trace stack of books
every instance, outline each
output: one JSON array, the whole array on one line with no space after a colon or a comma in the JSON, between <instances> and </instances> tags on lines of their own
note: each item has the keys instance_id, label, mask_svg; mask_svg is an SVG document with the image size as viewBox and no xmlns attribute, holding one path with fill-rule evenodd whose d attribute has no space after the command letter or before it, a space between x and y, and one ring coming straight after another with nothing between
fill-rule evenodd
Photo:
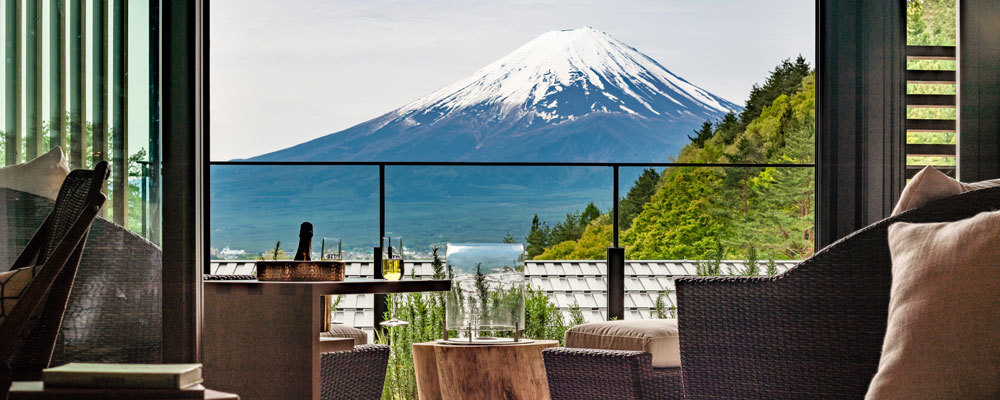
<instances>
[{"instance_id":1,"label":"stack of books","mask_svg":"<svg viewBox=\"0 0 1000 400\"><path fill-rule=\"evenodd\" d=\"M116 364L94 363L70 363L64 365L43 370L42 390L48 395L56 395L60 398L89 399L129 398L134 399L204 399L206 390L202 385L202 364ZM113 397L109 397L109 393L113 393Z\"/></svg>"}]
</instances>

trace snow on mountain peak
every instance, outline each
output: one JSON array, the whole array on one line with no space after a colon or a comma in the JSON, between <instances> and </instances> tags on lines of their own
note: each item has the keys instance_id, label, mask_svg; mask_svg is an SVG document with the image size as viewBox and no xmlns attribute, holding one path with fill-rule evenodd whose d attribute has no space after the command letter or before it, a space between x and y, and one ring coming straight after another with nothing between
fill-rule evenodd
<instances>
[{"instance_id":1,"label":"snow on mountain peak","mask_svg":"<svg viewBox=\"0 0 1000 400\"><path fill-rule=\"evenodd\" d=\"M558 122L594 112L616 112L639 116L663 117L664 113L710 115L738 110L737 106L702 89L673 74L654 60L604 32L590 27L546 32L505 56L469 76L396 110L396 115L402 119L417 116L417 120L431 122L445 117L455 111L476 108L488 109L495 120L528 116L541 118L546 122Z\"/></svg>"}]
</instances>

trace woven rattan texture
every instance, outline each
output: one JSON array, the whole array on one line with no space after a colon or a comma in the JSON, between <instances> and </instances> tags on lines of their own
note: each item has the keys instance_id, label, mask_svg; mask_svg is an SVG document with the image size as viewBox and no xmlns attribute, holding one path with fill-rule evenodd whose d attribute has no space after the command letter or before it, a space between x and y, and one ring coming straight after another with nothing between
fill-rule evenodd
<instances>
[{"instance_id":1,"label":"woven rattan texture","mask_svg":"<svg viewBox=\"0 0 1000 400\"><path fill-rule=\"evenodd\" d=\"M155 363L162 361L161 252L157 246L111 222L98 217L94 222L88 237L57 341L52 361L53 365L72 361L139 362ZM43 197L0 187L0 266L9 267L53 208L53 201ZM65 229L60 221L55 230Z\"/></svg>"},{"instance_id":2,"label":"woven rattan texture","mask_svg":"<svg viewBox=\"0 0 1000 400\"><path fill-rule=\"evenodd\" d=\"M390 350L387 345L377 344L358 345L352 350L346 351L325 353L321 355L321 386L320 391L322 400L374 400L381 399Z\"/></svg>"},{"instance_id":3,"label":"woven rattan texture","mask_svg":"<svg viewBox=\"0 0 1000 400\"><path fill-rule=\"evenodd\" d=\"M832 244L783 274L773 277L677 278L680 342L684 386L687 399L855 399L864 397L868 385L877 368L886 327L891 276L891 262L887 237L887 227L896 222L934 222L955 221L1000 208L1000 187L972 192L942 200L873 224Z\"/></svg>"},{"instance_id":4,"label":"woven rattan texture","mask_svg":"<svg viewBox=\"0 0 1000 400\"><path fill-rule=\"evenodd\" d=\"M680 368L655 369L651 367L651 354L638 351L620 351L557 347L546 349L542 351L550 394L553 400L574 400L593 399L622 400L666 400L683 398Z\"/></svg>"}]
</instances>

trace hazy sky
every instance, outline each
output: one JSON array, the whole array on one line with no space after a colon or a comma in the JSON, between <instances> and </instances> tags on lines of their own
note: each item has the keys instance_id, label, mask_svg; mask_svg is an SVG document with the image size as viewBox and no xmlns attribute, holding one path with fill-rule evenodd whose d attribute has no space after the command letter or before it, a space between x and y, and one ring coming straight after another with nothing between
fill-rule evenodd
<instances>
[{"instance_id":1,"label":"hazy sky","mask_svg":"<svg viewBox=\"0 0 1000 400\"><path fill-rule=\"evenodd\" d=\"M470 74L546 31L592 26L640 50L686 80L741 105L753 84L762 81L780 60L802 54L812 63L814 58L814 1L805 0L669 0L647 1L620 0L532 1L408 0L331 1L310 0L213 0L211 14L211 110L212 159L221 160L254 156L347 128L392 110Z\"/></svg>"}]
</instances>

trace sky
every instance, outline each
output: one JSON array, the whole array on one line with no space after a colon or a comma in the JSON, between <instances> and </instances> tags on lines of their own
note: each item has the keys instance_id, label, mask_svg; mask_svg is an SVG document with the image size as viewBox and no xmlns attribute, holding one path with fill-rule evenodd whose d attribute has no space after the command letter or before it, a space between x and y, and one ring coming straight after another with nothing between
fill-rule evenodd
<instances>
[{"instance_id":1,"label":"sky","mask_svg":"<svg viewBox=\"0 0 1000 400\"><path fill-rule=\"evenodd\" d=\"M534 1L404 0L334 1L304 0L212 0L210 13L211 159L224 160L249 157L281 149L352 126L391 111L466 76L547 31L592 26L638 49L687 81L738 104L744 103L753 84L761 82L781 60L802 55L812 64L814 60L815 24L814 2L806 0L664 0L652 1L616 0Z\"/></svg>"}]
</instances>

